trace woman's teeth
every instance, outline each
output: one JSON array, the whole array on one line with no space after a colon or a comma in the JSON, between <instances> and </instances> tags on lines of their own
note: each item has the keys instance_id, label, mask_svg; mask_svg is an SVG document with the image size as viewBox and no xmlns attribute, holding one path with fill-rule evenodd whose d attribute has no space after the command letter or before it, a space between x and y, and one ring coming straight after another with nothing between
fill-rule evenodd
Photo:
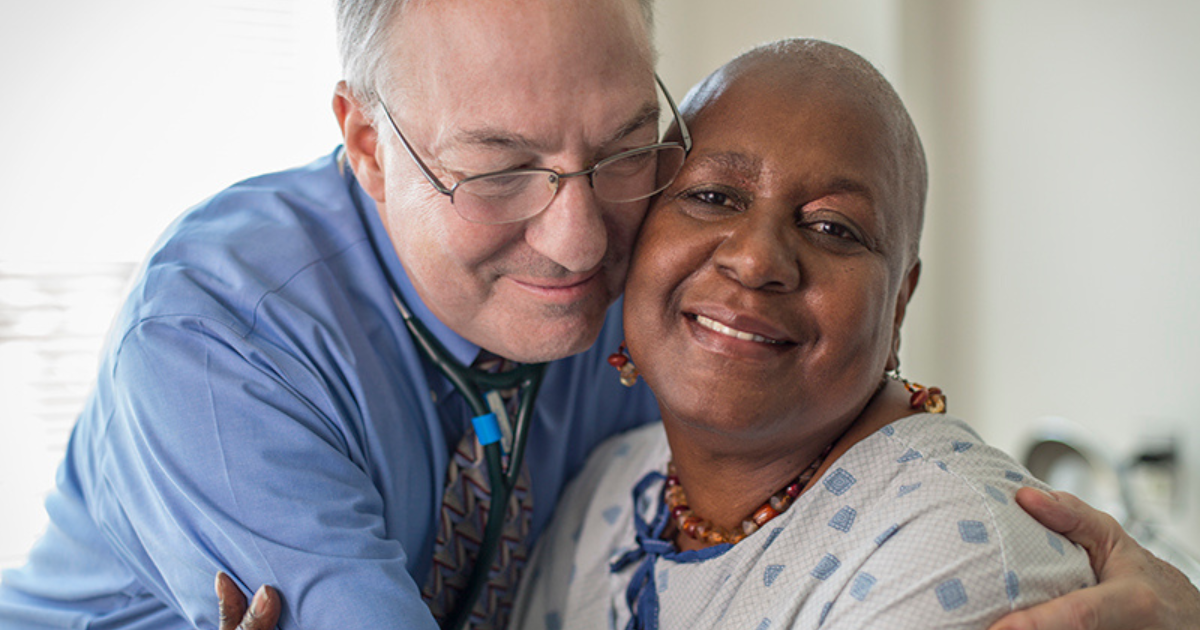
<instances>
[{"instance_id":1,"label":"woman's teeth","mask_svg":"<svg viewBox=\"0 0 1200 630\"><path fill-rule=\"evenodd\" d=\"M751 341L762 343L775 344L781 343L779 341L748 332L742 331L732 328L714 320L701 315L695 315L695 321L702 326L719 333L742 340Z\"/></svg>"}]
</instances>

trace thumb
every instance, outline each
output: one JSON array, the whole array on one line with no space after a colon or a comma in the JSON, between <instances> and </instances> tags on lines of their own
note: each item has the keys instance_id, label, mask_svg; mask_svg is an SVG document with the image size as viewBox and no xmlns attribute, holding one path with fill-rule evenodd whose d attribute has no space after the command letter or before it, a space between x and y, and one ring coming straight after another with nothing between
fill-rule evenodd
<instances>
[{"instance_id":1,"label":"thumb","mask_svg":"<svg viewBox=\"0 0 1200 630\"><path fill-rule=\"evenodd\" d=\"M246 598L231 578L224 571L219 571L216 578L215 588L218 600L219 626L220 630L235 630L247 611L248 604Z\"/></svg>"},{"instance_id":2,"label":"thumb","mask_svg":"<svg viewBox=\"0 0 1200 630\"><path fill-rule=\"evenodd\" d=\"M1104 609L1103 602L1105 596L1103 587L1093 587L1076 591L1054 600L1033 607L1008 614L991 626L987 630L1098 630L1103 627L1108 628L1127 628L1142 627L1131 624L1101 625L1101 614Z\"/></svg>"},{"instance_id":3,"label":"thumb","mask_svg":"<svg viewBox=\"0 0 1200 630\"><path fill-rule=\"evenodd\" d=\"M1105 513L1096 510L1070 493L1058 491L1049 492L1027 486L1016 493L1016 502L1044 526L1065 536L1070 540L1086 549L1094 571L1098 577L1102 576L1117 542L1123 538L1124 531L1114 518Z\"/></svg>"}]
</instances>

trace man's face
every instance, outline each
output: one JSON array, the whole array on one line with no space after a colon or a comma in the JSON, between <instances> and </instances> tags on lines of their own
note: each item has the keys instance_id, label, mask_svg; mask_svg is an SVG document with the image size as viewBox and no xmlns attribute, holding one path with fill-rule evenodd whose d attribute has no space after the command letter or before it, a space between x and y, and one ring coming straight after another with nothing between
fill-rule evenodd
<instances>
[{"instance_id":1,"label":"man's face","mask_svg":"<svg viewBox=\"0 0 1200 630\"><path fill-rule=\"evenodd\" d=\"M416 152L447 187L468 176L512 168L541 167L568 173L583 169L608 156L657 141L657 102L647 36L636 3L626 0L574 1L453 0L416 5L400 19L377 89ZM425 303L439 319L472 342L508 358L528 362L550 360L581 352L596 340L606 309L621 294L633 240L648 202L610 203L597 200L585 177L564 180L552 204L533 219L505 225L482 225L461 219L450 200L429 185L388 127L380 126L376 154L383 173L383 194L372 191L399 257Z\"/></svg>"}]
</instances>

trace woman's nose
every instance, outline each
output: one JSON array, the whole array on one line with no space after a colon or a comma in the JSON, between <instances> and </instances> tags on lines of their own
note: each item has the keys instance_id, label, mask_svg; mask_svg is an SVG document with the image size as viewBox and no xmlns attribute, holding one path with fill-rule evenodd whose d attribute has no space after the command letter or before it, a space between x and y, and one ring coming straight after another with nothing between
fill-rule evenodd
<instances>
[{"instance_id":1,"label":"woman's nose","mask_svg":"<svg viewBox=\"0 0 1200 630\"><path fill-rule=\"evenodd\" d=\"M748 288L784 292L796 290L801 282L801 269L794 225L750 210L740 217L732 230L716 249L713 257L715 265L720 272Z\"/></svg>"}]
</instances>

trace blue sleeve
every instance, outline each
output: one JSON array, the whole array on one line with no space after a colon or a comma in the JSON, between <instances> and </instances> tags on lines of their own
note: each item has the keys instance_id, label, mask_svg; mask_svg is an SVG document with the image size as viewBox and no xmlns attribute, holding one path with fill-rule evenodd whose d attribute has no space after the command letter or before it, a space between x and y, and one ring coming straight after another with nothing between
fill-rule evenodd
<instances>
[{"instance_id":1,"label":"blue sleeve","mask_svg":"<svg viewBox=\"0 0 1200 630\"><path fill-rule=\"evenodd\" d=\"M123 339L112 374L112 416L97 439L92 511L113 548L148 590L196 627L216 627L217 606L212 583L217 570L225 570L249 591L266 582L280 589L285 606L280 628L437 628L406 568L407 552L388 530L381 494L371 473L370 455L343 418L334 418L318 391L298 391L294 376L308 369L302 361L288 362L287 354L249 345L244 337L212 320L167 318L140 323ZM413 458L417 465L428 460L427 446L414 439L408 452L395 453L396 458ZM411 465L412 478L399 483L429 484L429 466Z\"/></svg>"}]
</instances>

